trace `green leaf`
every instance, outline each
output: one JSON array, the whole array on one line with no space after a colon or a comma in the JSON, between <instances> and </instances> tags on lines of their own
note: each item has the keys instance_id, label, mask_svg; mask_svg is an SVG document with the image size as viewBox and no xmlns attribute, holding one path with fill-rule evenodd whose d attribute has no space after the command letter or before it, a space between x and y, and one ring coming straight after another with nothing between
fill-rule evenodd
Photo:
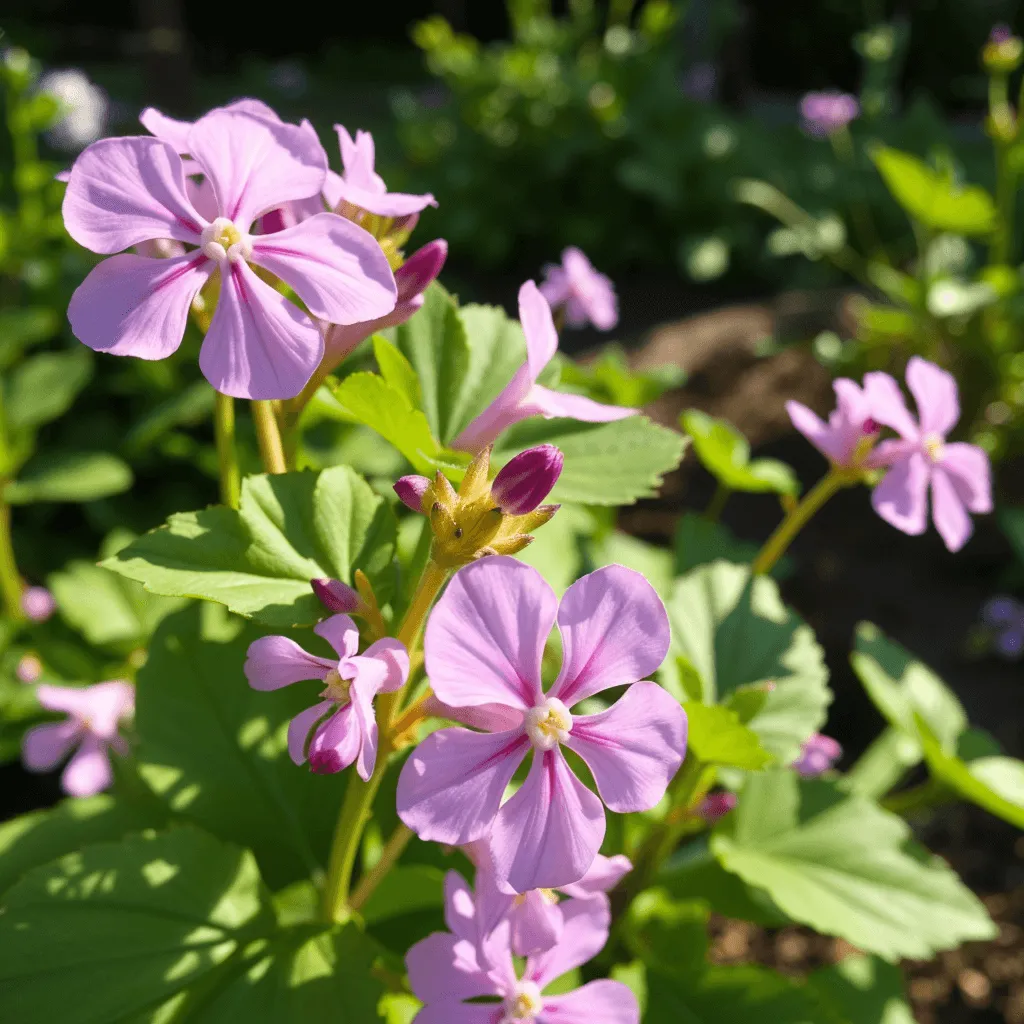
<instances>
[{"instance_id":1,"label":"green leaf","mask_svg":"<svg viewBox=\"0 0 1024 1024\"><path fill-rule=\"evenodd\" d=\"M360 912L368 925L427 909L440 908L444 902L444 872L432 866L415 864L411 865L399 865L388 872Z\"/></svg>"},{"instance_id":2,"label":"green leaf","mask_svg":"<svg viewBox=\"0 0 1024 1024\"><path fill-rule=\"evenodd\" d=\"M747 723L759 738L764 748L786 764L797 756L804 741L824 723L831 696L827 686L828 672L812 630L782 602L775 582L765 577L752 577L747 568L719 561L697 568L678 580L667 604L673 635L673 652L687 657L705 682L704 703L722 702L740 688L755 685L769 690L760 709ZM661 669L665 684L675 690L671 657Z\"/></svg>"},{"instance_id":3,"label":"green leaf","mask_svg":"<svg viewBox=\"0 0 1024 1024\"><path fill-rule=\"evenodd\" d=\"M601 505L631 504L640 498L656 496L665 474L679 466L686 443L682 436L641 416L632 416L625 419L601 424L582 423L574 420L533 418L516 425L499 437L493 462L502 465L521 451L542 443L554 444L562 450L564 457L563 471L549 501Z\"/></svg>"},{"instance_id":4,"label":"green leaf","mask_svg":"<svg viewBox=\"0 0 1024 1024\"><path fill-rule=\"evenodd\" d=\"M846 772L841 781L842 787L870 799L879 799L896 786L909 769L920 763L923 754L917 739L910 736L900 729L889 726L875 739L852 767Z\"/></svg>"},{"instance_id":5,"label":"green leaf","mask_svg":"<svg viewBox=\"0 0 1024 1024\"><path fill-rule=\"evenodd\" d=\"M765 889L785 913L825 934L840 936L863 950L893 961L903 957L923 959L968 940L990 939L997 932L983 906L941 859L923 856L907 845L911 835L907 823L859 796L843 794L835 785L819 780L801 783L791 771L771 770L748 777L736 809L716 826L710 847L723 866L751 884Z\"/></svg>"},{"instance_id":6,"label":"green leaf","mask_svg":"<svg viewBox=\"0 0 1024 1024\"><path fill-rule=\"evenodd\" d=\"M555 516L536 531L534 541L515 556L520 560L536 568L560 596L585 570L580 540L592 530L592 517L586 509L573 504L563 504Z\"/></svg>"},{"instance_id":7,"label":"green leaf","mask_svg":"<svg viewBox=\"0 0 1024 1024\"><path fill-rule=\"evenodd\" d=\"M193 427L209 420L213 411L215 400L215 392L205 380L197 380L175 393L170 397L159 403L137 420L125 439L125 450L130 454L144 451L176 427Z\"/></svg>"},{"instance_id":8,"label":"green leaf","mask_svg":"<svg viewBox=\"0 0 1024 1024\"><path fill-rule=\"evenodd\" d=\"M997 218L996 206L988 192L979 186L956 186L949 174L940 173L910 154L887 147L877 147L870 154L889 191L909 216L934 230L972 236L987 235L995 229Z\"/></svg>"},{"instance_id":9,"label":"green leaf","mask_svg":"<svg viewBox=\"0 0 1024 1024\"><path fill-rule=\"evenodd\" d=\"M560 383L599 402L636 408L640 408L655 400L667 391L682 386L687 376L687 372L675 364L667 364L643 371L631 371L621 346L607 345L598 357L585 364L577 363L563 356L560 360Z\"/></svg>"},{"instance_id":10,"label":"green leaf","mask_svg":"<svg viewBox=\"0 0 1024 1024\"><path fill-rule=\"evenodd\" d=\"M66 352L39 354L19 365L11 374L5 389L6 414L8 426L15 431L34 429L63 415L70 407L78 393L84 388L91 378L93 366L90 351L82 346Z\"/></svg>"},{"instance_id":11,"label":"green leaf","mask_svg":"<svg viewBox=\"0 0 1024 1024\"><path fill-rule=\"evenodd\" d=\"M808 978L809 987L827 1007L847 1024L914 1024L915 1019L905 997L903 978L900 969L877 958L852 954L833 966L814 971Z\"/></svg>"},{"instance_id":12,"label":"green leaf","mask_svg":"<svg viewBox=\"0 0 1024 1024\"><path fill-rule=\"evenodd\" d=\"M24 308L0 310L0 369L5 370L18 360L25 348L48 339L58 332L60 320L56 310L48 307L26 307Z\"/></svg>"},{"instance_id":13,"label":"green leaf","mask_svg":"<svg viewBox=\"0 0 1024 1024\"><path fill-rule=\"evenodd\" d=\"M447 444L456 433L453 417L455 396L459 395L469 375L471 350L455 301L436 280L424 292L424 305L406 323L394 328L394 344L408 360L415 371L421 389L422 405L432 436Z\"/></svg>"},{"instance_id":14,"label":"green leaf","mask_svg":"<svg viewBox=\"0 0 1024 1024\"><path fill-rule=\"evenodd\" d=\"M66 452L37 456L24 467L18 479L8 485L4 495L11 504L27 504L39 502L88 502L124 492L132 486L133 476L130 467L116 456L102 452Z\"/></svg>"},{"instance_id":15,"label":"green leaf","mask_svg":"<svg viewBox=\"0 0 1024 1024\"><path fill-rule=\"evenodd\" d=\"M128 834L163 825L167 817L158 803L144 807L106 794L82 799L65 799L53 808L24 814L0 825L0 894L4 893L29 870L94 843L119 839Z\"/></svg>"},{"instance_id":16,"label":"green leaf","mask_svg":"<svg viewBox=\"0 0 1024 1024\"><path fill-rule=\"evenodd\" d=\"M694 701L688 701L683 705L689 719L688 746L701 762L756 771L773 761L772 755L762 747L756 733L741 722L736 712L722 705L707 705Z\"/></svg>"},{"instance_id":17,"label":"green leaf","mask_svg":"<svg viewBox=\"0 0 1024 1024\"><path fill-rule=\"evenodd\" d=\"M348 467L340 466L321 471L247 477L243 482L239 512L219 506L200 511L172 515L167 524L142 536L101 564L161 595L197 597L222 603L234 612L274 626L312 624L324 614L309 586L311 578L332 577L350 583L357 567L367 573L382 604L388 600L393 586L392 561L395 539L395 518L387 503Z\"/></svg>"},{"instance_id":18,"label":"green leaf","mask_svg":"<svg viewBox=\"0 0 1024 1024\"><path fill-rule=\"evenodd\" d=\"M110 572L90 562L72 560L60 571L49 575L47 583L55 598L62 617L91 643L98 645L138 645L149 637L163 617L182 606L184 599L163 597L147 593L141 585Z\"/></svg>"},{"instance_id":19,"label":"green leaf","mask_svg":"<svg viewBox=\"0 0 1024 1024\"><path fill-rule=\"evenodd\" d=\"M758 545L737 539L727 527L720 523L712 521L697 513L685 512L678 522L674 543L676 575L682 575L694 568L720 559L737 564L750 564L758 552Z\"/></svg>"},{"instance_id":20,"label":"green leaf","mask_svg":"<svg viewBox=\"0 0 1024 1024\"><path fill-rule=\"evenodd\" d=\"M612 530L589 545L590 560L594 568L615 564L620 564L641 573L663 598L671 592L673 581L672 553L665 548L642 541L620 530Z\"/></svg>"},{"instance_id":21,"label":"green leaf","mask_svg":"<svg viewBox=\"0 0 1024 1024\"><path fill-rule=\"evenodd\" d=\"M772 492L789 495L799 494L799 483L791 468L778 460L760 458L751 461L749 444L744 436L725 420L715 418L698 410L691 409L683 412L680 418L681 426L691 438L698 458L708 471L725 486L735 491L748 492Z\"/></svg>"},{"instance_id":22,"label":"green leaf","mask_svg":"<svg viewBox=\"0 0 1024 1024\"><path fill-rule=\"evenodd\" d=\"M411 405L406 394L376 374L362 372L349 375L332 393L344 413L356 422L364 424L379 434L399 451L419 473L432 474L436 470L440 447L432 435L425 414Z\"/></svg>"},{"instance_id":23,"label":"green leaf","mask_svg":"<svg viewBox=\"0 0 1024 1024\"><path fill-rule=\"evenodd\" d=\"M253 1023L328 1019L344 1007L345 1020L374 1021L382 987L371 975L375 947L352 926L338 928L310 925L283 930L277 925L270 897L251 855L192 828L178 828L165 833L134 837L117 844L97 844L36 870L8 892L0 922L0 985L22 1024L96 1024L101 1021L166 1022L185 1019L196 1024L229 1024L243 1019Z\"/></svg>"},{"instance_id":24,"label":"green leaf","mask_svg":"<svg viewBox=\"0 0 1024 1024\"><path fill-rule=\"evenodd\" d=\"M918 715L916 719L917 732L929 770L933 776L952 788L958 795L1024 830L1024 763L1012 758L999 756L984 757L968 762L946 751L923 717Z\"/></svg>"},{"instance_id":25,"label":"green leaf","mask_svg":"<svg viewBox=\"0 0 1024 1024\"><path fill-rule=\"evenodd\" d=\"M857 626L851 663L873 702L889 723L912 738L918 738L915 716L920 716L934 733L943 749L954 752L959 737L968 726L967 716L959 700L940 678L900 645L889 639L874 624L863 622Z\"/></svg>"},{"instance_id":26,"label":"green leaf","mask_svg":"<svg viewBox=\"0 0 1024 1024\"><path fill-rule=\"evenodd\" d=\"M298 685L268 693L252 690L242 672L248 647L262 632L210 605L193 605L165 619L152 639L149 658L137 677L136 724L140 740L137 753L140 774L175 813L254 851L267 880L275 889L302 877L314 875L325 863L332 828L347 775L318 776L292 763L287 750L287 729L290 719L316 701L319 687ZM311 633L296 638L306 649L327 651Z\"/></svg>"},{"instance_id":27,"label":"green leaf","mask_svg":"<svg viewBox=\"0 0 1024 1024\"><path fill-rule=\"evenodd\" d=\"M412 408L419 409L422 404L422 395L419 381L411 364L395 345L382 335L378 334L372 337L374 355L381 375L390 387L400 392Z\"/></svg>"},{"instance_id":28,"label":"green leaf","mask_svg":"<svg viewBox=\"0 0 1024 1024\"><path fill-rule=\"evenodd\" d=\"M664 889L655 888L643 891L630 904L623 926L625 940L631 951L648 965L675 973L698 976L705 971L708 946L707 930L709 913L707 904L700 901L674 901Z\"/></svg>"}]
</instances>

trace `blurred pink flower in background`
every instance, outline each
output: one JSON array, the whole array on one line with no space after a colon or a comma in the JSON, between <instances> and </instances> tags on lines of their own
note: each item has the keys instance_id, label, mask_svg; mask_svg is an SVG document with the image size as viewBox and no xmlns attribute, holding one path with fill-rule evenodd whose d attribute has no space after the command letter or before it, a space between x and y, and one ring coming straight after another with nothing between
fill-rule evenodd
<instances>
[{"instance_id":1,"label":"blurred pink flower in background","mask_svg":"<svg viewBox=\"0 0 1024 1024\"><path fill-rule=\"evenodd\" d=\"M852 95L836 91L808 92L801 101L800 110L804 130L813 136L824 137L830 135L844 128L860 114L860 106L858 100Z\"/></svg>"},{"instance_id":2,"label":"blurred pink flower in background","mask_svg":"<svg viewBox=\"0 0 1024 1024\"><path fill-rule=\"evenodd\" d=\"M829 770L842 755L842 747L837 741L828 736L816 733L806 740L798 757L791 766L801 775L808 778L818 776Z\"/></svg>"},{"instance_id":3,"label":"blurred pink flower in background","mask_svg":"<svg viewBox=\"0 0 1024 1024\"><path fill-rule=\"evenodd\" d=\"M541 292L553 310L564 311L566 325L580 327L590 323L600 331L612 330L618 322L617 298L610 278L596 270L582 251L575 247L568 247L563 251L561 264L549 264L544 267L545 278L540 287Z\"/></svg>"},{"instance_id":4,"label":"blurred pink flower in background","mask_svg":"<svg viewBox=\"0 0 1024 1024\"><path fill-rule=\"evenodd\" d=\"M20 601L21 609L27 618L34 622L41 623L47 621L54 613L56 609L56 602L52 594L47 588L40 586L30 586L23 591Z\"/></svg>"}]
</instances>

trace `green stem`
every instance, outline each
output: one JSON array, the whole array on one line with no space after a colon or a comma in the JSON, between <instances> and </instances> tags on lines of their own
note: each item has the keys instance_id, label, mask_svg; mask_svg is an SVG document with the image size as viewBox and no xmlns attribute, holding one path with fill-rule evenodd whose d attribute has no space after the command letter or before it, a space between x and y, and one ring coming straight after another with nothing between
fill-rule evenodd
<instances>
[{"instance_id":1,"label":"green stem","mask_svg":"<svg viewBox=\"0 0 1024 1024\"><path fill-rule=\"evenodd\" d=\"M261 459L266 472L272 474L281 474L288 471L281 436L275 411L271 402L264 400L252 400L251 407Z\"/></svg>"},{"instance_id":2,"label":"green stem","mask_svg":"<svg viewBox=\"0 0 1024 1024\"><path fill-rule=\"evenodd\" d=\"M904 816L917 811L930 809L939 804L947 801L951 797L950 789L936 779L930 779L921 784L891 795L881 801L881 806L890 812Z\"/></svg>"},{"instance_id":3,"label":"green stem","mask_svg":"<svg viewBox=\"0 0 1024 1024\"><path fill-rule=\"evenodd\" d=\"M990 253L990 263L998 265L1010 263L1012 259L1013 235L1017 185L1016 176L1009 158L1010 146L998 139L995 144L996 176L996 199L998 215L997 226Z\"/></svg>"},{"instance_id":4,"label":"green stem","mask_svg":"<svg viewBox=\"0 0 1024 1024\"><path fill-rule=\"evenodd\" d=\"M834 468L814 486L786 517L764 545L752 564L753 573L759 575L768 573L777 563L801 529L828 500L841 489L850 483L847 474Z\"/></svg>"},{"instance_id":5,"label":"green stem","mask_svg":"<svg viewBox=\"0 0 1024 1024\"><path fill-rule=\"evenodd\" d=\"M349 902L351 909L358 910L364 905L386 875L396 863L407 845L413 836L413 832L404 825L400 823L386 842L379 860L370 871L361 878Z\"/></svg>"},{"instance_id":6,"label":"green stem","mask_svg":"<svg viewBox=\"0 0 1024 1024\"><path fill-rule=\"evenodd\" d=\"M232 509L237 509L239 505L240 475L237 458L234 398L215 391L215 433L219 470L221 502Z\"/></svg>"},{"instance_id":7,"label":"green stem","mask_svg":"<svg viewBox=\"0 0 1024 1024\"><path fill-rule=\"evenodd\" d=\"M719 480L715 491L704 513L704 518L712 522L717 522L720 517L725 506L732 493L732 489Z\"/></svg>"},{"instance_id":8,"label":"green stem","mask_svg":"<svg viewBox=\"0 0 1024 1024\"><path fill-rule=\"evenodd\" d=\"M449 570L431 559L427 562L397 634L397 639L404 644L410 653L422 627L432 604L447 579Z\"/></svg>"},{"instance_id":9,"label":"green stem","mask_svg":"<svg viewBox=\"0 0 1024 1024\"><path fill-rule=\"evenodd\" d=\"M15 559L12 540L11 523L11 507L6 501L0 498L0 589L2 593L5 612L8 617L14 620L22 620L24 616L21 606L22 583Z\"/></svg>"}]
</instances>

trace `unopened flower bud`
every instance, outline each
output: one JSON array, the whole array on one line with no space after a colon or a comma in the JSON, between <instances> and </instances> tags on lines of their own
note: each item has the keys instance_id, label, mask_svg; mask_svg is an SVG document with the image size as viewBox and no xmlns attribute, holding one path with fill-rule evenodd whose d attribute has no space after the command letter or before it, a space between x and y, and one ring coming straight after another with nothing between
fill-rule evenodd
<instances>
[{"instance_id":1,"label":"unopened flower bud","mask_svg":"<svg viewBox=\"0 0 1024 1024\"><path fill-rule=\"evenodd\" d=\"M49 590L41 586L31 586L24 591L21 597L21 609L25 616L33 622L42 623L49 619L56 609L56 601Z\"/></svg>"},{"instance_id":2,"label":"unopened flower bud","mask_svg":"<svg viewBox=\"0 0 1024 1024\"><path fill-rule=\"evenodd\" d=\"M42 673L43 667L42 663L38 656L33 653L26 653L18 661L15 671L16 676L20 682L28 684L36 682L40 677Z\"/></svg>"},{"instance_id":3,"label":"unopened flower bud","mask_svg":"<svg viewBox=\"0 0 1024 1024\"><path fill-rule=\"evenodd\" d=\"M400 501L413 511L419 513L424 511L422 506L424 494L431 485L431 481L427 477L416 475L408 475L401 478L394 484L393 488Z\"/></svg>"},{"instance_id":4,"label":"unopened flower bud","mask_svg":"<svg viewBox=\"0 0 1024 1024\"><path fill-rule=\"evenodd\" d=\"M397 303L407 302L419 295L438 277L448 255L448 243L441 238L428 243L412 254L394 274L398 292Z\"/></svg>"},{"instance_id":5,"label":"unopened flower bud","mask_svg":"<svg viewBox=\"0 0 1024 1024\"><path fill-rule=\"evenodd\" d=\"M709 824L715 823L735 808L737 803L737 798L735 794L727 791L709 793L697 807L695 813Z\"/></svg>"},{"instance_id":6,"label":"unopened flower bud","mask_svg":"<svg viewBox=\"0 0 1024 1024\"><path fill-rule=\"evenodd\" d=\"M801 775L806 778L816 777L829 770L842 754L842 747L837 741L830 737L820 734L813 734L804 744L799 756L793 763L793 768Z\"/></svg>"},{"instance_id":7,"label":"unopened flower bud","mask_svg":"<svg viewBox=\"0 0 1024 1024\"><path fill-rule=\"evenodd\" d=\"M1008 26L1001 24L993 27L988 40L983 50L982 59L986 70L993 74L1009 75L1019 67L1024 56L1024 41L1014 35Z\"/></svg>"},{"instance_id":8,"label":"unopened flower bud","mask_svg":"<svg viewBox=\"0 0 1024 1024\"><path fill-rule=\"evenodd\" d=\"M311 580L311 586L315 594L326 609L334 613L350 614L358 609L362 603L360 596L353 588L338 580L325 578Z\"/></svg>"},{"instance_id":9,"label":"unopened flower bud","mask_svg":"<svg viewBox=\"0 0 1024 1024\"><path fill-rule=\"evenodd\" d=\"M537 509L551 491L561 474L564 460L561 451L553 445L543 444L520 453L508 462L497 475L491 486L491 495L497 506L507 515L525 515Z\"/></svg>"}]
</instances>

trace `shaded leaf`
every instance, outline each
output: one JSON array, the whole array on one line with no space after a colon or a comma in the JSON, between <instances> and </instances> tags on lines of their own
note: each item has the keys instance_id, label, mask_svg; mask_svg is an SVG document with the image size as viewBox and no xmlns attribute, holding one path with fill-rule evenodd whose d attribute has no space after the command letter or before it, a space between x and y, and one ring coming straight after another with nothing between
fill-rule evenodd
<instances>
[{"instance_id":1,"label":"shaded leaf","mask_svg":"<svg viewBox=\"0 0 1024 1024\"><path fill-rule=\"evenodd\" d=\"M132 486L133 476L130 467L116 456L102 452L65 452L36 456L22 470L18 479L7 485L4 496L11 504L28 504L38 502L88 502L124 492Z\"/></svg>"}]
</instances>

